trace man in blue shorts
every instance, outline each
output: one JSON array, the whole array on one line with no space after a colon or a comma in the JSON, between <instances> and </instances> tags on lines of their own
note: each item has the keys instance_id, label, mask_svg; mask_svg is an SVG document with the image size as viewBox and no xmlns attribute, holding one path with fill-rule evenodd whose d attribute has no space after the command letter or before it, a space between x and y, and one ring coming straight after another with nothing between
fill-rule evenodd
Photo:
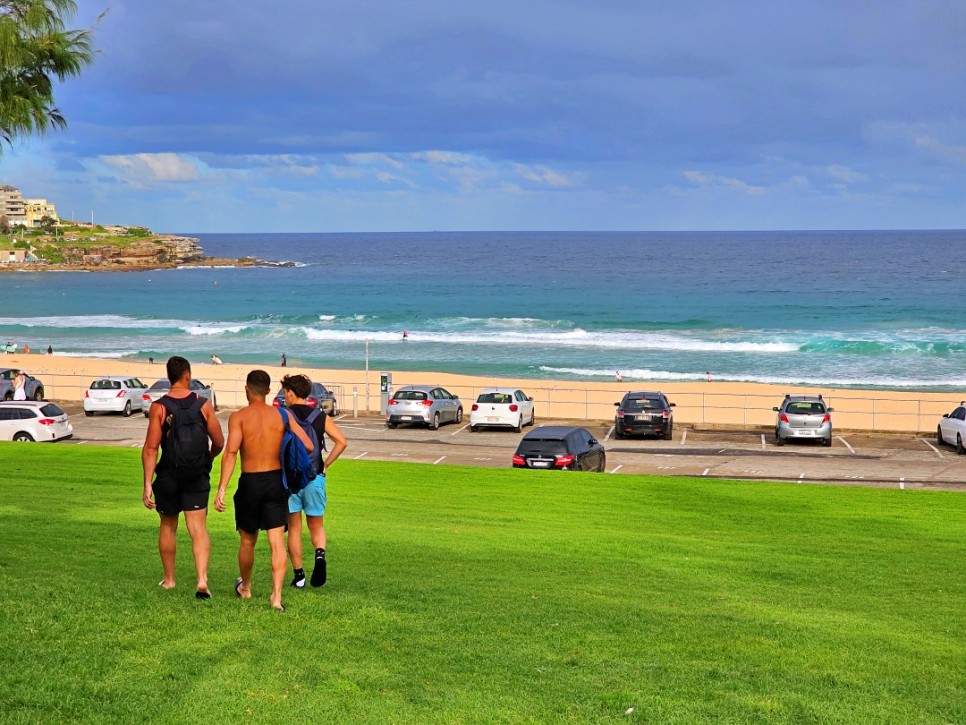
<instances>
[{"instance_id":1,"label":"man in blue shorts","mask_svg":"<svg viewBox=\"0 0 966 725\"><path fill-rule=\"evenodd\" d=\"M288 518L287 493L283 483L281 464L281 446L286 425L280 413L265 401L271 385L269 374L262 370L252 370L247 377L245 388L248 405L230 415L228 438L222 461L219 484L214 506L218 512L224 512L227 486L233 473L237 456L241 454L241 474L234 497L236 528L240 537L238 559L240 575L235 584L236 596L249 600L252 596L251 583L255 546L260 530L266 530L271 552L273 586L270 602L273 609L284 612L282 595L286 566L284 532ZM303 443L310 452L314 444L300 426L289 418L288 427Z\"/></svg>"},{"instance_id":2,"label":"man in blue shorts","mask_svg":"<svg viewBox=\"0 0 966 725\"><path fill-rule=\"evenodd\" d=\"M319 444L318 454L312 453L313 460L319 459L319 475L298 493L289 496L288 505L288 549L294 570L293 587L304 588L306 579L302 557L302 512L304 511L315 555L315 560L311 581L312 587L319 587L325 584L327 577L326 548L327 542L323 519L327 501L326 490L326 472L347 447L346 439L334 421L320 408L311 424ZM282 383L286 405L300 421L307 421L316 409L308 403L307 399L311 393L312 383L306 375L284 376ZM333 450L323 460L321 454L326 433L333 443Z\"/></svg>"},{"instance_id":3,"label":"man in blue shorts","mask_svg":"<svg viewBox=\"0 0 966 725\"><path fill-rule=\"evenodd\" d=\"M223 432L210 401L202 399L190 390L191 370L189 361L179 356L173 356L166 362L166 373L172 387L169 392L150 406L147 432L142 450L143 488L142 502L147 509L156 509L160 516L159 550L165 575L159 586L165 589L175 588L176 538L179 516L183 512L191 540L197 577L196 598L205 600L210 598L207 580L210 543L206 522L210 485L211 462L225 446ZM195 419L188 430L192 435L205 438L198 442L202 456L209 445L207 459L190 471L186 468L180 470L170 435L175 414L178 410ZM161 450L160 463L158 459L159 446Z\"/></svg>"}]
</instances>

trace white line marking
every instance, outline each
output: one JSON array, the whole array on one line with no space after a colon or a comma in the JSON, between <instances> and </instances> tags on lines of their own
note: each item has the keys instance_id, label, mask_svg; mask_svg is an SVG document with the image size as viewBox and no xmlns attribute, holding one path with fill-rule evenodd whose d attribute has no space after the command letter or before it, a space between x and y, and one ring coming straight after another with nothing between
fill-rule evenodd
<instances>
[{"instance_id":1,"label":"white line marking","mask_svg":"<svg viewBox=\"0 0 966 725\"><path fill-rule=\"evenodd\" d=\"M687 435L687 429L685 429L682 434L681 444L683 445L686 441Z\"/></svg>"},{"instance_id":2,"label":"white line marking","mask_svg":"<svg viewBox=\"0 0 966 725\"><path fill-rule=\"evenodd\" d=\"M604 442L606 442L614 431L615 430L615 426L611 426L604 439Z\"/></svg>"},{"instance_id":3,"label":"white line marking","mask_svg":"<svg viewBox=\"0 0 966 725\"><path fill-rule=\"evenodd\" d=\"M673 470L677 467L673 466L658 466L657 468L660 470Z\"/></svg>"},{"instance_id":4,"label":"white line marking","mask_svg":"<svg viewBox=\"0 0 966 725\"><path fill-rule=\"evenodd\" d=\"M904 489L904 484L905 480L904 478L900 478L899 481L899 487L901 490Z\"/></svg>"},{"instance_id":5,"label":"white line marking","mask_svg":"<svg viewBox=\"0 0 966 725\"><path fill-rule=\"evenodd\" d=\"M854 454L856 452L855 451L852 446L848 443L846 439L840 436L837 436L838 441L839 440L849 449L850 453Z\"/></svg>"},{"instance_id":6,"label":"white line marking","mask_svg":"<svg viewBox=\"0 0 966 725\"><path fill-rule=\"evenodd\" d=\"M445 454L444 456L439 457L436 461L434 461L433 465L437 465L438 464L446 458Z\"/></svg>"},{"instance_id":7,"label":"white line marking","mask_svg":"<svg viewBox=\"0 0 966 725\"><path fill-rule=\"evenodd\" d=\"M492 457L474 457L473 460L480 461L487 461L492 460Z\"/></svg>"},{"instance_id":8,"label":"white line marking","mask_svg":"<svg viewBox=\"0 0 966 725\"><path fill-rule=\"evenodd\" d=\"M801 473L799 477L799 480L803 480L805 476L805 473Z\"/></svg>"},{"instance_id":9,"label":"white line marking","mask_svg":"<svg viewBox=\"0 0 966 725\"><path fill-rule=\"evenodd\" d=\"M862 479L865 477L861 475L845 475L844 478L846 479L855 480Z\"/></svg>"},{"instance_id":10,"label":"white line marking","mask_svg":"<svg viewBox=\"0 0 966 725\"><path fill-rule=\"evenodd\" d=\"M761 446L764 447L766 446L765 434L761 434Z\"/></svg>"},{"instance_id":11,"label":"white line marking","mask_svg":"<svg viewBox=\"0 0 966 725\"><path fill-rule=\"evenodd\" d=\"M354 457L355 460L361 459L362 458L368 454L368 451L365 451L360 454Z\"/></svg>"},{"instance_id":12,"label":"white line marking","mask_svg":"<svg viewBox=\"0 0 966 725\"><path fill-rule=\"evenodd\" d=\"M727 449L720 449L717 453L716 455L719 455L725 452L726 452Z\"/></svg>"},{"instance_id":13,"label":"white line marking","mask_svg":"<svg viewBox=\"0 0 966 725\"><path fill-rule=\"evenodd\" d=\"M932 443L925 439L920 439L941 458L943 458L943 456L939 449L935 447Z\"/></svg>"},{"instance_id":14,"label":"white line marking","mask_svg":"<svg viewBox=\"0 0 966 725\"><path fill-rule=\"evenodd\" d=\"M130 446L132 448L136 448L141 447L141 444L139 444L135 443Z\"/></svg>"},{"instance_id":15,"label":"white line marking","mask_svg":"<svg viewBox=\"0 0 966 725\"><path fill-rule=\"evenodd\" d=\"M622 465L618 465L618 466L611 470L610 473L613 474L617 473L622 467Z\"/></svg>"},{"instance_id":16,"label":"white line marking","mask_svg":"<svg viewBox=\"0 0 966 725\"><path fill-rule=\"evenodd\" d=\"M408 457L408 453L393 453L392 456L395 457Z\"/></svg>"},{"instance_id":17,"label":"white line marking","mask_svg":"<svg viewBox=\"0 0 966 725\"><path fill-rule=\"evenodd\" d=\"M710 468L706 468L701 475L704 476L706 476L709 472Z\"/></svg>"},{"instance_id":18,"label":"white line marking","mask_svg":"<svg viewBox=\"0 0 966 725\"><path fill-rule=\"evenodd\" d=\"M458 430L452 433L451 435L455 436L457 434L465 430L469 427L468 423Z\"/></svg>"},{"instance_id":19,"label":"white line marking","mask_svg":"<svg viewBox=\"0 0 966 725\"><path fill-rule=\"evenodd\" d=\"M339 421L343 419L348 415L344 413L334 418L335 421Z\"/></svg>"}]
</instances>

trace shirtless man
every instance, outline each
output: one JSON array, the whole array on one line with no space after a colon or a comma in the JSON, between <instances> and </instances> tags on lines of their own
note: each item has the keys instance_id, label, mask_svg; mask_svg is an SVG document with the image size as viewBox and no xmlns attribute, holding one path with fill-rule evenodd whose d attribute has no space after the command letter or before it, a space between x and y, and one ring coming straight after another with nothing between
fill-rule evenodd
<instances>
[{"instance_id":1,"label":"shirtless man","mask_svg":"<svg viewBox=\"0 0 966 725\"><path fill-rule=\"evenodd\" d=\"M221 464L219 486L214 505L217 511L224 512L227 486L234 471L237 454L241 453L241 473L234 499L236 527L240 536L238 560L240 575L235 584L236 596L247 599L251 598L251 575L254 562L254 549L260 529L267 531L271 553L273 589L270 600L273 610L285 611L281 598L287 560L284 535L288 514L288 493L283 486L280 453L285 426L279 411L264 401L270 390L270 377L264 370L253 370L247 376L245 390L248 406L232 413L229 419L227 441ZM312 441L290 416L289 428L303 443L310 452L313 448Z\"/></svg>"}]
</instances>

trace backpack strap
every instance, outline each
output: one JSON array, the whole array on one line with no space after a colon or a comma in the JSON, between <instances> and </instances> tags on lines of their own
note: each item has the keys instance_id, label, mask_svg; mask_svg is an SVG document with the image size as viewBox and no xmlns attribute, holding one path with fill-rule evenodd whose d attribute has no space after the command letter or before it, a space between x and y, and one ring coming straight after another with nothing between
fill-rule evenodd
<instances>
[{"instance_id":1,"label":"backpack strap","mask_svg":"<svg viewBox=\"0 0 966 725\"><path fill-rule=\"evenodd\" d=\"M319 417L325 415L324 411L318 408L314 408L309 414L305 421L306 423L314 428L314 421ZM317 434L319 445L321 449L319 452L320 456L322 451L327 450L325 440L325 436L321 434Z\"/></svg>"},{"instance_id":2,"label":"backpack strap","mask_svg":"<svg viewBox=\"0 0 966 725\"><path fill-rule=\"evenodd\" d=\"M278 409L283 421L284 430L290 430L290 426L288 417L287 412L281 405Z\"/></svg>"}]
</instances>

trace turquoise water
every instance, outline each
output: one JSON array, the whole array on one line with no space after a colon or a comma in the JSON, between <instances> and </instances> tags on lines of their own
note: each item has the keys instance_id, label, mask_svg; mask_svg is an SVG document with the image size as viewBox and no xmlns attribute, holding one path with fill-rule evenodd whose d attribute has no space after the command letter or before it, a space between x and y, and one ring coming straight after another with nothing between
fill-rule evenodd
<instances>
[{"instance_id":1,"label":"turquoise water","mask_svg":"<svg viewBox=\"0 0 966 725\"><path fill-rule=\"evenodd\" d=\"M708 371L718 380L949 390L966 388L966 317L962 312L966 238L964 231L874 231L866 232L298 234L198 235L208 254L294 261L292 268L185 269L147 272L0 274L0 338L63 354L144 359L178 353L200 362L215 352L228 362L275 363L284 351L292 365L363 368L367 347L371 369L426 370L538 378L612 379L618 369L626 380L704 380Z\"/></svg>"}]
</instances>

